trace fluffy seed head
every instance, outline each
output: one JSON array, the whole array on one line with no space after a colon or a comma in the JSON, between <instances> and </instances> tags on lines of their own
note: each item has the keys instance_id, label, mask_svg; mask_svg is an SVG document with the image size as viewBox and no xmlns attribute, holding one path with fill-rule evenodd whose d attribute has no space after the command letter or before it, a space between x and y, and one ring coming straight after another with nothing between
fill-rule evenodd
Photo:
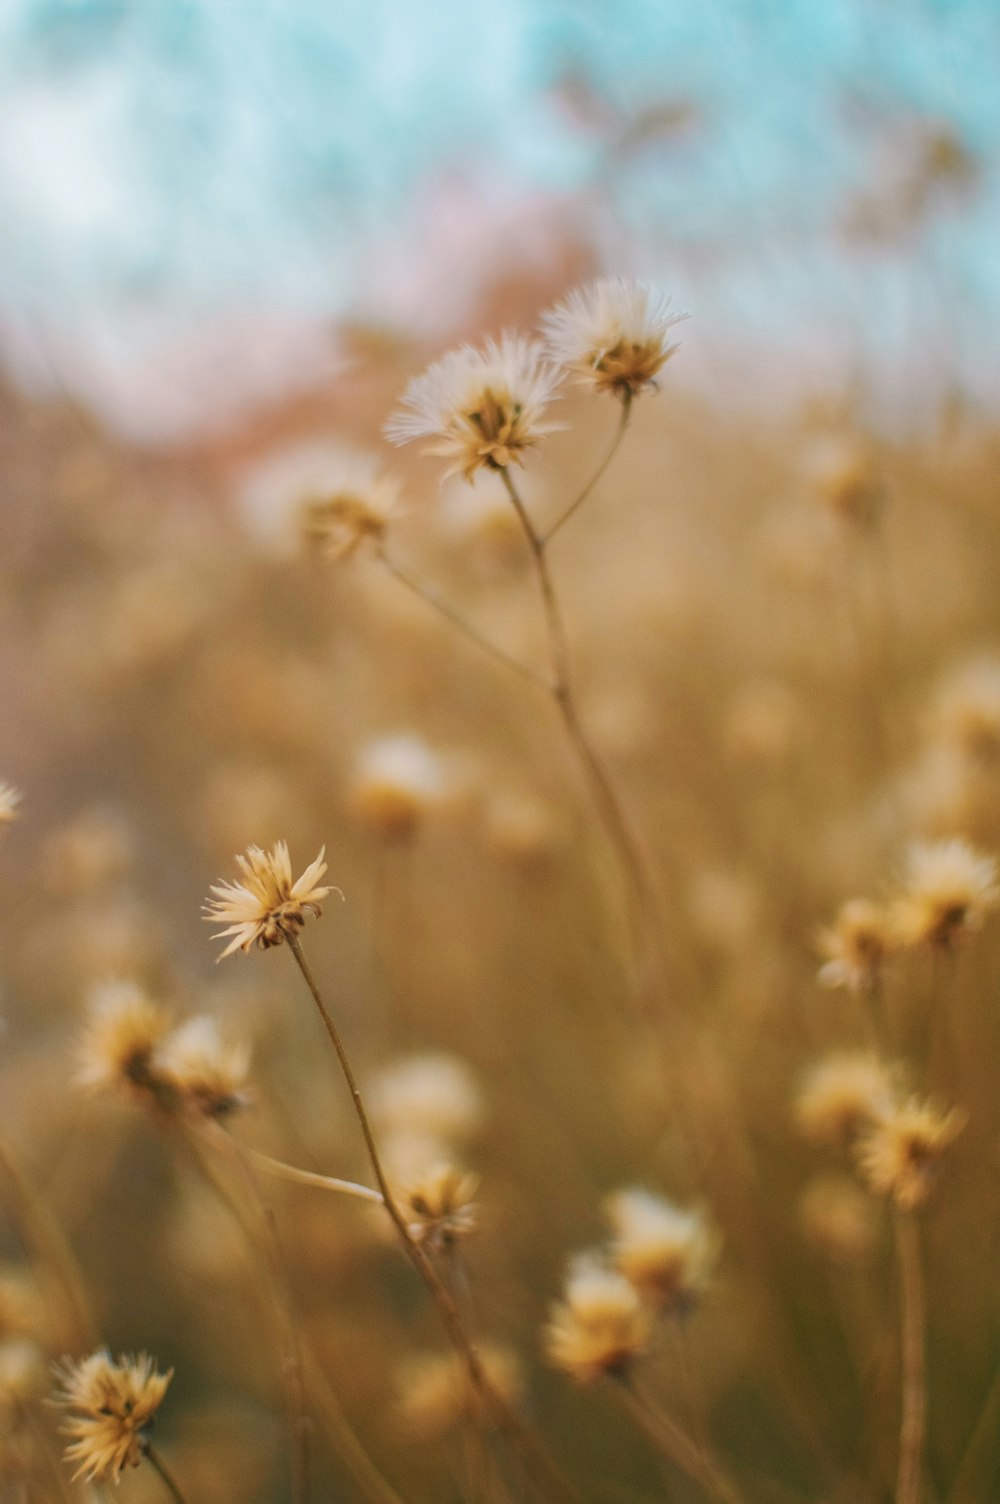
<instances>
[{"instance_id":1,"label":"fluffy seed head","mask_svg":"<svg viewBox=\"0 0 1000 1504\"><path fill-rule=\"evenodd\" d=\"M963 933L980 928L986 916L1000 904L1000 889L997 882L997 864L993 857L978 853L962 838L915 844L908 853L902 891L893 908L893 920L897 943L908 946L931 945L945 948L955 942Z\"/></svg>"},{"instance_id":2,"label":"fluffy seed head","mask_svg":"<svg viewBox=\"0 0 1000 1504\"><path fill-rule=\"evenodd\" d=\"M843 905L831 927L821 932L818 941L819 949L825 960L818 973L818 979L822 985L831 988L843 987L855 992L870 992L877 984L884 963L894 944L895 934L890 913L886 907L866 899L853 899Z\"/></svg>"},{"instance_id":3,"label":"fluffy seed head","mask_svg":"<svg viewBox=\"0 0 1000 1504\"><path fill-rule=\"evenodd\" d=\"M400 487L394 479L382 471L378 458L362 451L344 451L337 463L332 464L323 485L302 501L301 514L303 532L307 539L321 548L326 557L334 561L348 557L367 539L378 541L383 537L399 501Z\"/></svg>"},{"instance_id":4,"label":"fluffy seed head","mask_svg":"<svg viewBox=\"0 0 1000 1504\"><path fill-rule=\"evenodd\" d=\"M244 1044L223 1041L214 1018L204 1015L191 1018L169 1034L155 1052L154 1071L176 1095L179 1104L199 1116L216 1117L226 1116L247 1103L246 1079L249 1067L249 1050Z\"/></svg>"},{"instance_id":5,"label":"fluffy seed head","mask_svg":"<svg viewBox=\"0 0 1000 1504\"><path fill-rule=\"evenodd\" d=\"M358 818L376 834L387 840L401 840L414 834L425 816L444 799L447 788L446 772L441 759L420 737L408 733L377 738L359 749L350 795L351 805Z\"/></svg>"},{"instance_id":6,"label":"fluffy seed head","mask_svg":"<svg viewBox=\"0 0 1000 1504\"><path fill-rule=\"evenodd\" d=\"M405 1430L414 1440L429 1441L444 1435L464 1421L482 1418L476 1394L470 1385L464 1363L453 1353L421 1353L411 1357L401 1365L397 1379L400 1416ZM477 1349L480 1362L492 1385L511 1404L516 1403L522 1388L522 1376L516 1354L497 1344L485 1343Z\"/></svg>"},{"instance_id":7,"label":"fluffy seed head","mask_svg":"<svg viewBox=\"0 0 1000 1504\"><path fill-rule=\"evenodd\" d=\"M370 1114L384 1133L407 1132L448 1143L462 1143L474 1135L482 1120L483 1106L481 1092L470 1069L458 1057L444 1053L428 1053L397 1060L384 1068L373 1081L367 1095Z\"/></svg>"},{"instance_id":8,"label":"fluffy seed head","mask_svg":"<svg viewBox=\"0 0 1000 1504\"><path fill-rule=\"evenodd\" d=\"M871 1252L875 1244L877 1232L875 1209L871 1200L853 1180L843 1175L825 1175L817 1178L806 1187L799 1202L799 1218L805 1236L822 1254L836 1264L849 1267L863 1262Z\"/></svg>"},{"instance_id":9,"label":"fluffy seed head","mask_svg":"<svg viewBox=\"0 0 1000 1504\"><path fill-rule=\"evenodd\" d=\"M430 1244L436 1247L446 1247L472 1234L476 1230L478 1211L474 1199L478 1186L478 1178L447 1163L439 1163L409 1182L401 1191L398 1198L400 1209L407 1220L411 1234L416 1241Z\"/></svg>"},{"instance_id":10,"label":"fluffy seed head","mask_svg":"<svg viewBox=\"0 0 1000 1504\"><path fill-rule=\"evenodd\" d=\"M489 339L480 350L467 345L450 352L409 384L399 410L386 426L386 436L398 444L425 437L433 440L424 451L449 460L447 474L460 473L470 481L481 468L500 471L515 463L522 464L525 450L533 446L553 426L543 422L543 415L554 394L559 375L544 359L540 343L507 332L497 340Z\"/></svg>"},{"instance_id":11,"label":"fluffy seed head","mask_svg":"<svg viewBox=\"0 0 1000 1504\"><path fill-rule=\"evenodd\" d=\"M554 1307L544 1333L544 1348L549 1361L581 1383L590 1382L603 1375L621 1374L646 1350L651 1336L651 1319L636 1290L624 1275L590 1256L578 1261L570 1271L562 1301Z\"/></svg>"},{"instance_id":12,"label":"fluffy seed head","mask_svg":"<svg viewBox=\"0 0 1000 1504\"><path fill-rule=\"evenodd\" d=\"M967 1117L959 1108L943 1112L932 1103L913 1098L880 1116L859 1142L856 1150L859 1169L870 1190L876 1194L892 1198L901 1210L910 1211L922 1205L930 1194L940 1158L961 1132Z\"/></svg>"},{"instance_id":13,"label":"fluffy seed head","mask_svg":"<svg viewBox=\"0 0 1000 1504\"><path fill-rule=\"evenodd\" d=\"M672 330L688 315L671 311L668 297L641 283L620 277L600 280L575 291L543 317L542 324L548 354L555 364L598 392L608 392L619 398L635 395L654 385L656 376L679 346L669 338Z\"/></svg>"},{"instance_id":14,"label":"fluffy seed head","mask_svg":"<svg viewBox=\"0 0 1000 1504\"><path fill-rule=\"evenodd\" d=\"M716 1258L718 1241L700 1211L682 1209L642 1188L632 1187L615 1192L607 1201L606 1210L614 1232L611 1260L651 1308L680 1315L688 1313L699 1300Z\"/></svg>"},{"instance_id":15,"label":"fluffy seed head","mask_svg":"<svg viewBox=\"0 0 1000 1504\"><path fill-rule=\"evenodd\" d=\"M83 1086L100 1090L114 1089L148 1100L157 1096L161 1086L155 1063L155 1053L170 1028L170 1016L162 1006L151 999L133 982L115 981L101 984L92 991L80 1045L78 1079Z\"/></svg>"},{"instance_id":16,"label":"fluffy seed head","mask_svg":"<svg viewBox=\"0 0 1000 1504\"><path fill-rule=\"evenodd\" d=\"M206 903L204 916L207 922L227 924L213 939L232 938L218 959L222 959L240 950L247 952L255 945L263 949L278 945L298 935L308 914L319 917L322 901L333 889L318 884L326 870L325 847L297 880L292 880L290 858L286 841L278 840L268 853L254 845L236 859L243 878L236 883L222 882L211 886L212 898Z\"/></svg>"},{"instance_id":17,"label":"fluffy seed head","mask_svg":"<svg viewBox=\"0 0 1000 1504\"><path fill-rule=\"evenodd\" d=\"M833 1053L810 1068L804 1077L796 1095L794 1107L798 1126L805 1136L815 1142L847 1145L882 1115L891 1110L894 1099L891 1074L875 1055L864 1051Z\"/></svg>"},{"instance_id":18,"label":"fluffy seed head","mask_svg":"<svg viewBox=\"0 0 1000 1504\"><path fill-rule=\"evenodd\" d=\"M163 1399L173 1373L158 1374L152 1359L145 1354L119 1357L116 1363L105 1349L78 1362L66 1361L57 1372L61 1386L53 1400L69 1416L62 1430L71 1440L65 1451L67 1461L77 1464L76 1477L85 1476L89 1482L119 1481L124 1466L137 1466L141 1458L145 1436Z\"/></svg>"}]
</instances>

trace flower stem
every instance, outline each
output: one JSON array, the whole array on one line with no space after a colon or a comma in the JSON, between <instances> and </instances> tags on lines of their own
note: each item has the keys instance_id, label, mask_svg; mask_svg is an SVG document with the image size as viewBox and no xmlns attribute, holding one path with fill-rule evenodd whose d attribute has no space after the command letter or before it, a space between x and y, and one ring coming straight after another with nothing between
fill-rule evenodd
<instances>
[{"instance_id":1,"label":"flower stem","mask_svg":"<svg viewBox=\"0 0 1000 1504\"><path fill-rule=\"evenodd\" d=\"M414 1238L390 1188L354 1072L335 1023L320 994L297 937L288 936L288 944L319 1013L349 1089L377 1185L403 1249L431 1295L450 1340L465 1364L470 1380L484 1408L508 1437L523 1461L552 1498L576 1504L577 1495L556 1468L539 1441L489 1379L463 1321L458 1307L427 1253Z\"/></svg>"},{"instance_id":2,"label":"flower stem","mask_svg":"<svg viewBox=\"0 0 1000 1504\"><path fill-rule=\"evenodd\" d=\"M254 1165L277 1176L301 1184L313 1186L337 1192L378 1204L384 1204L381 1193L369 1187L350 1181L324 1175L299 1168L254 1150L245 1150Z\"/></svg>"},{"instance_id":3,"label":"flower stem","mask_svg":"<svg viewBox=\"0 0 1000 1504\"><path fill-rule=\"evenodd\" d=\"M699 1484L706 1493L720 1504L743 1504L742 1497L736 1487L721 1470L719 1465L706 1446L693 1441L672 1418L653 1408L628 1378L622 1378L615 1386L626 1409L639 1428L657 1451L671 1463Z\"/></svg>"},{"instance_id":4,"label":"flower stem","mask_svg":"<svg viewBox=\"0 0 1000 1504\"><path fill-rule=\"evenodd\" d=\"M926 1323L925 1298L918 1224L913 1214L898 1210L895 1214L895 1234L900 1280L901 1376L902 1400L896 1504L919 1504L926 1428L925 1327Z\"/></svg>"},{"instance_id":5,"label":"flower stem","mask_svg":"<svg viewBox=\"0 0 1000 1504\"><path fill-rule=\"evenodd\" d=\"M542 546L547 545L583 504L587 499L610 465L625 435L630 419L632 404L632 391L627 389L622 397L618 424L611 444L601 461L579 494L550 527L539 535Z\"/></svg>"},{"instance_id":6,"label":"flower stem","mask_svg":"<svg viewBox=\"0 0 1000 1504\"><path fill-rule=\"evenodd\" d=\"M171 1497L175 1504L186 1504L185 1497L169 1469L148 1440L143 1443L143 1454L163 1481Z\"/></svg>"}]
</instances>

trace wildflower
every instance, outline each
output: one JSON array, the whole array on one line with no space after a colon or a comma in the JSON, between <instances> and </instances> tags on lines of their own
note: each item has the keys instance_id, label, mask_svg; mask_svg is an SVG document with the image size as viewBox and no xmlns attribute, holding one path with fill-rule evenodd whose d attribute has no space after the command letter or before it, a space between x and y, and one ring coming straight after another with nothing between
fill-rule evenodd
<instances>
[{"instance_id":1,"label":"wildflower","mask_svg":"<svg viewBox=\"0 0 1000 1504\"><path fill-rule=\"evenodd\" d=\"M954 747L973 764L993 767L1000 761L1000 663L995 659L983 658L961 666L950 675L940 690L936 710L937 729L945 744Z\"/></svg>"},{"instance_id":2,"label":"wildflower","mask_svg":"<svg viewBox=\"0 0 1000 1504\"><path fill-rule=\"evenodd\" d=\"M571 1270L561 1303L554 1308L544 1334L544 1346L549 1361L583 1384L600 1376L621 1374L647 1349L651 1333L650 1317L635 1288L619 1271L609 1268L591 1256L584 1256Z\"/></svg>"},{"instance_id":3,"label":"wildflower","mask_svg":"<svg viewBox=\"0 0 1000 1504\"><path fill-rule=\"evenodd\" d=\"M425 815L444 798L446 787L444 767L440 759L422 739L414 735L402 734L378 738L364 746L359 752L350 800L358 817L376 833L386 839L402 839L412 835Z\"/></svg>"},{"instance_id":4,"label":"wildflower","mask_svg":"<svg viewBox=\"0 0 1000 1504\"><path fill-rule=\"evenodd\" d=\"M367 538L377 540L383 535L399 500L399 485L384 471L378 457L362 449L335 442L311 440L285 447L267 456L240 479L235 498L236 508L251 533L267 552L279 557L292 555L303 537L316 543L332 558L343 558Z\"/></svg>"},{"instance_id":5,"label":"wildflower","mask_svg":"<svg viewBox=\"0 0 1000 1504\"><path fill-rule=\"evenodd\" d=\"M679 346L669 339L670 331L688 315L671 312L668 297L638 282L621 277L599 280L575 291L542 318L548 356L557 364L600 393L606 391L619 398L631 397L656 384L655 377Z\"/></svg>"},{"instance_id":6,"label":"wildflower","mask_svg":"<svg viewBox=\"0 0 1000 1504\"><path fill-rule=\"evenodd\" d=\"M316 885L326 871L325 848L296 881L292 880L289 852L285 841L279 839L267 853L254 845L236 859L244 880L235 884L224 882L213 885L210 892L215 895L205 906L205 921L228 923L228 927L216 934L213 939L233 937L218 959L222 959L241 949L246 953L255 945L263 949L282 944L287 939L294 939L302 928L307 914L321 915L321 902L333 889Z\"/></svg>"},{"instance_id":7,"label":"wildflower","mask_svg":"<svg viewBox=\"0 0 1000 1504\"><path fill-rule=\"evenodd\" d=\"M852 1180L842 1175L826 1175L817 1178L806 1187L799 1202L799 1216L804 1234L813 1245L836 1264L850 1266L860 1263L869 1255L875 1243L876 1225L872 1203Z\"/></svg>"},{"instance_id":8,"label":"wildflower","mask_svg":"<svg viewBox=\"0 0 1000 1504\"><path fill-rule=\"evenodd\" d=\"M805 1136L817 1143L847 1144L892 1106L893 1094L890 1073L874 1054L863 1051L833 1053L813 1066L806 1074L796 1095L795 1114L799 1127Z\"/></svg>"},{"instance_id":9,"label":"wildflower","mask_svg":"<svg viewBox=\"0 0 1000 1504\"><path fill-rule=\"evenodd\" d=\"M7 782L0 780L0 829L14 822L18 817L19 809L22 799L21 793Z\"/></svg>"},{"instance_id":10,"label":"wildflower","mask_svg":"<svg viewBox=\"0 0 1000 1504\"><path fill-rule=\"evenodd\" d=\"M475 1232L478 1210L473 1199L478 1188L478 1179L448 1163L438 1163L412 1181L399 1194L399 1205L415 1241L443 1248Z\"/></svg>"},{"instance_id":11,"label":"wildflower","mask_svg":"<svg viewBox=\"0 0 1000 1504\"><path fill-rule=\"evenodd\" d=\"M541 421L546 407L552 398L559 376L544 359L540 343L507 332L497 341L489 339L480 351L468 345L448 353L409 385L399 410L386 427L387 438L398 444L426 436L435 440L424 451L450 460L448 474L460 473L470 481L479 469L502 470L515 463L522 464L524 451L534 445L552 426Z\"/></svg>"},{"instance_id":12,"label":"wildflower","mask_svg":"<svg viewBox=\"0 0 1000 1504\"><path fill-rule=\"evenodd\" d=\"M306 538L320 546L328 559L336 561L351 555L365 539L381 540L399 500L399 484L381 470L377 457L358 451L345 451L319 488L301 503L302 528Z\"/></svg>"},{"instance_id":13,"label":"wildflower","mask_svg":"<svg viewBox=\"0 0 1000 1504\"><path fill-rule=\"evenodd\" d=\"M832 927L821 932L818 943L820 951L826 958L817 975L821 985L832 988L844 987L855 992L871 992L877 984L883 964L893 945L894 933L890 915L885 907L865 899L853 899L842 906Z\"/></svg>"},{"instance_id":14,"label":"wildflower","mask_svg":"<svg viewBox=\"0 0 1000 1504\"><path fill-rule=\"evenodd\" d=\"M179 1101L200 1116L219 1117L227 1115L247 1103L246 1080L249 1064L249 1051L243 1043L227 1043L220 1036L215 1020L205 1015L190 1018L171 1033L155 1053L155 1071L176 1094Z\"/></svg>"},{"instance_id":15,"label":"wildflower","mask_svg":"<svg viewBox=\"0 0 1000 1504\"><path fill-rule=\"evenodd\" d=\"M894 905L893 916L896 935L900 944L916 946L925 943L942 947L950 946L963 932L980 928L987 914L1000 905L1000 889L997 884L997 864L993 858L978 853L960 838L943 841L916 843L909 850L902 893Z\"/></svg>"},{"instance_id":16,"label":"wildflower","mask_svg":"<svg viewBox=\"0 0 1000 1504\"><path fill-rule=\"evenodd\" d=\"M120 1356L116 1364L107 1350L101 1350L78 1362L66 1361L58 1371L62 1386L53 1401L70 1415L63 1431L72 1439L66 1450L66 1460L79 1464L75 1476L85 1476L88 1481L119 1481L124 1466L137 1466L145 1449L147 1435L172 1376L172 1370L161 1376L156 1370L153 1360L143 1353L135 1357Z\"/></svg>"},{"instance_id":17,"label":"wildflower","mask_svg":"<svg viewBox=\"0 0 1000 1504\"><path fill-rule=\"evenodd\" d=\"M632 1187L618 1191L608 1199L607 1210L614 1232L612 1263L653 1309L685 1315L696 1303L712 1268L717 1250L717 1241L700 1212L682 1209L642 1188Z\"/></svg>"},{"instance_id":18,"label":"wildflower","mask_svg":"<svg viewBox=\"0 0 1000 1504\"><path fill-rule=\"evenodd\" d=\"M393 1062L380 1072L367 1092L369 1113L383 1131L391 1132L403 1130L443 1141L464 1141L475 1133L484 1115L481 1092L469 1068L457 1057L444 1053L426 1053Z\"/></svg>"},{"instance_id":19,"label":"wildflower","mask_svg":"<svg viewBox=\"0 0 1000 1504\"><path fill-rule=\"evenodd\" d=\"M816 441L806 460L806 469L818 500L835 514L850 522L865 526L876 520L883 501L882 489L870 456L858 441L830 435Z\"/></svg>"},{"instance_id":20,"label":"wildflower","mask_svg":"<svg viewBox=\"0 0 1000 1504\"><path fill-rule=\"evenodd\" d=\"M93 990L80 1046L80 1063L77 1078L81 1084L90 1088L123 1090L128 1094L148 1099L159 1094L162 1086L154 1064L155 1052L170 1028L170 1016L162 1006L148 997L136 984L125 980L103 983Z\"/></svg>"},{"instance_id":21,"label":"wildflower","mask_svg":"<svg viewBox=\"0 0 1000 1504\"><path fill-rule=\"evenodd\" d=\"M930 1192L939 1159L963 1129L967 1116L956 1108L944 1113L931 1103L912 1098L904 1104L895 1106L878 1117L857 1146L858 1167L870 1190L877 1194L892 1198L901 1210L911 1211L925 1202Z\"/></svg>"},{"instance_id":22,"label":"wildflower","mask_svg":"<svg viewBox=\"0 0 1000 1504\"><path fill-rule=\"evenodd\" d=\"M399 1412L406 1432L415 1440L429 1441L444 1435L465 1420L481 1418L477 1395L470 1383L464 1362L455 1353L421 1353L408 1358L400 1367L397 1380ZM479 1361L494 1391L499 1393L511 1404L517 1403L522 1387L522 1377L516 1355L499 1344L485 1343L478 1348Z\"/></svg>"}]
</instances>

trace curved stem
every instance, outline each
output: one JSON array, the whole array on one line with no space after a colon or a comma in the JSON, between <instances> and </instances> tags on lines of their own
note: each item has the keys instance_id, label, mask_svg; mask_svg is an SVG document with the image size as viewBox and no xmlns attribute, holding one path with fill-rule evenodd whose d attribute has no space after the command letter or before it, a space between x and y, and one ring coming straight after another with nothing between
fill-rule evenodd
<instances>
[{"instance_id":1,"label":"curved stem","mask_svg":"<svg viewBox=\"0 0 1000 1504\"><path fill-rule=\"evenodd\" d=\"M175 1504L186 1504L185 1497L176 1481L164 1462L148 1440L143 1443L143 1454L160 1477L166 1486Z\"/></svg>"},{"instance_id":2,"label":"curved stem","mask_svg":"<svg viewBox=\"0 0 1000 1504\"><path fill-rule=\"evenodd\" d=\"M543 546L549 543L553 538L585 502L610 465L618 450L627 430L631 413L632 401L632 392L627 388L621 399L621 407L618 424L610 446L594 472L581 491L574 500L548 529L540 534L540 540Z\"/></svg>"},{"instance_id":3,"label":"curved stem","mask_svg":"<svg viewBox=\"0 0 1000 1504\"><path fill-rule=\"evenodd\" d=\"M720 1504L743 1504L742 1497L706 1447L693 1441L672 1418L653 1408L628 1379L623 1377L616 1387L629 1414L655 1449L671 1463L699 1484L703 1490Z\"/></svg>"},{"instance_id":4,"label":"curved stem","mask_svg":"<svg viewBox=\"0 0 1000 1504\"><path fill-rule=\"evenodd\" d=\"M895 1217L895 1231L900 1280L901 1362L902 1402L896 1504L919 1504L926 1425L925 1331L926 1316L918 1224L913 1214L897 1210Z\"/></svg>"},{"instance_id":5,"label":"curved stem","mask_svg":"<svg viewBox=\"0 0 1000 1504\"><path fill-rule=\"evenodd\" d=\"M356 1079L337 1027L323 1000L296 936L288 936L288 943L333 1047L349 1090L373 1171L387 1211L404 1251L430 1293L451 1342L465 1363L470 1380L484 1408L507 1435L523 1460L554 1499L576 1503L577 1494L562 1477L538 1440L492 1383L484 1369L475 1347L467 1332L459 1309L427 1253L414 1238L390 1188Z\"/></svg>"},{"instance_id":6,"label":"curved stem","mask_svg":"<svg viewBox=\"0 0 1000 1504\"><path fill-rule=\"evenodd\" d=\"M297 1183L334 1191L377 1204L384 1204L381 1193L369 1187L350 1181L324 1175L296 1167L254 1150L244 1150L255 1166L283 1178Z\"/></svg>"},{"instance_id":7,"label":"curved stem","mask_svg":"<svg viewBox=\"0 0 1000 1504\"><path fill-rule=\"evenodd\" d=\"M379 547L376 555L392 576L459 630L470 640L505 666L534 683L547 688L546 681L531 666L523 663L483 634L459 612L445 601L436 590L390 556L383 548Z\"/></svg>"}]
</instances>

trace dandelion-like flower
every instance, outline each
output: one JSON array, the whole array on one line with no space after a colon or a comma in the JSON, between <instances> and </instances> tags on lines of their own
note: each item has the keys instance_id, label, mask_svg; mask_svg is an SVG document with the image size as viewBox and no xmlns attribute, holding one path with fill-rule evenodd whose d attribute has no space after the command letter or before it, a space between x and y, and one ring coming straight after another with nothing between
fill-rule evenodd
<instances>
[{"instance_id":1,"label":"dandelion-like flower","mask_svg":"<svg viewBox=\"0 0 1000 1504\"><path fill-rule=\"evenodd\" d=\"M91 1482L119 1481L123 1467L138 1465L145 1449L146 1437L172 1376L172 1370L160 1375L149 1355L120 1356L116 1363L107 1350L101 1350L78 1362L66 1361L57 1372L62 1384L53 1402L69 1414L63 1432L72 1439L65 1452L67 1461L78 1464L75 1477L84 1476Z\"/></svg>"},{"instance_id":2,"label":"dandelion-like flower","mask_svg":"<svg viewBox=\"0 0 1000 1504\"><path fill-rule=\"evenodd\" d=\"M818 1143L847 1144L893 1107L893 1087L891 1073L874 1054L864 1051L844 1051L831 1054L810 1068L804 1077L796 1095L794 1107L798 1126L806 1137Z\"/></svg>"},{"instance_id":3,"label":"dandelion-like flower","mask_svg":"<svg viewBox=\"0 0 1000 1504\"><path fill-rule=\"evenodd\" d=\"M439 1163L411 1181L403 1188L398 1197L400 1209L407 1220L410 1232L415 1241L445 1247L472 1234L477 1226L478 1209L474 1199L478 1186L478 1178L450 1164Z\"/></svg>"},{"instance_id":4,"label":"dandelion-like flower","mask_svg":"<svg viewBox=\"0 0 1000 1504\"><path fill-rule=\"evenodd\" d=\"M249 1049L241 1042L224 1041L213 1018L202 1015L190 1018L169 1035L155 1052L154 1067L157 1074L176 1095L179 1103L199 1116L220 1117L230 1114L247 1103L246 1079L249 1067Z\"/></svg>"},{"instance_id":5,"label":"dandelion-like flower","mask_svg":"<svg viewBox=\"0 0 1000 1504\"><path fill-rule=\"evenodd\" d=\"M545 361L541 344L519 335L504 333L499 340L487 340L481 350L467 345L445 355L408 386L399 411L386 426L386 436L398 444L425 437L433 439L424 451L449 460L448 474L460 473L470 481L479 469L502 470L513 464L523 464L523 454L553 427L542 420L559 378L554 368Z\"/></svg>"},{"instance_id":6,"label":"dandelion-like flower","mask_svg":"<svg viewBox=\"0 0 1000 1504\"><path fill-rule=\"evenodd\" d=\"M147 996L137 984L126 981L100 983L92 992L79 1050L80 1063L77 1078L83 1086L100 1090L114 1089L148 1100L159 1095L162 1085L155 1063L155 1052L171 1027L170 1015L163 1006Z\"/></svg>"},{"instance_id":7,"label":"dandelion-like flower","mask_svg":"<svg viewBox=\"0 0 1000 1504\"><path fill-rule=\"evenodd\" d=\"M542 318L547 352L554 363L599 392L608 392L620 399L633 396L654 385L659 371L679 347L669 334L688 315L672 311L667 296L641 283L622 277L599 280L575 291Z\"/></svg>"},{"instance_id":8,"label":"dandelion-like flower","mask_svg":"<svg viewBox=\"0 0 1000 1504\"><path fill-rule=\"evenodd\" d=\"M401 1364L397 1377L400 1416L406 1433L415 1440L429 1441L442 1436L465 1420L483 1421L482 1409L476 1390L470 1385L465 1363L453 1353L417 1353ZM478 1347L479 1361L493 1389L512 1405L517 1403L523 1387L522 1373L516 1355L506 1347L488 1342Z\"/></svg>"},{"instance_id":9,"label":"dandelion-like flower","mask_svg":"<svg viewBox=\"0 0 1000 1504\"><path fill-rule=\"evenodd\" d=\"M980 928L986 916L1000 904L996 859L976 852L964 839L955 839L914 844L909 851L901 894L894 905L893 914L895 933L899 944L915 946L927 944L943 947L951 945L962 933Z\"/></svg>"},{"instance_id":10,"label":"dandelion-like flower","mask_svg":"<svg viewBox=\"0 0 1000 1504\"><path fill-rule=\"evenodd\" d=\"M337 464L332 465L323 485L302 501L301 509L302 527L306 538L321 547L326 557L334 561L348 557L367 539L377 542L383 537L399 501L400 488L397 482L383 471L376 456L360 451L344 451Z\"/></svg>"},{"instance_id":11,"label":"dandelion-like flower","mask_svg":"<svg viewBox=\"0 0 1000 1504\"><path fill-rule=\"evenodd\" d=\"M844 988L857 993L871 992L878 983L884 963L893 947L895 936L891 915L885 906L866 899L852 899L842 906L832 926L820 933L818 947L825 960L818 973L819 983L830 988Z\"/></svg>"},{"instance_id":12,"label":"dandelion-like flower","mask_svg":"<svg viewBox=\"0 0 1000 1504\"><path fill-rule=\"evenodd\" d=\"M931 1190L940 1158L963 1130L966 1114L957 1108L943 1112L932 1103L913 1098L879 1117L857 1146L858 1167L870 1190L879 1195L892 1198L901 1210L911 1211L925 1202Z\"/></svg>"},{"instance_id":13,"label":"dandelion-like flower","mask_svg":"<svg viewBox=\"0 0 1000 1504\"><path fill-rule=\"evenodd\" d=\"M374 1079L366 1095L370 1115L383 1133L409 1132L446 1143L463 1141L475 1135L484 1115L482 1093L470 1068L454 1055L432 1052L401 1058L385 1066Z\"/></svg>"},{"instance_id":14,"label":"dandelion-like flower","mask_svg":"<svg viewBox=\"0 0 1000 1504\"><path fill-rule=\"evenodd\" d=\"M607 1201L606 1210L614 1232L612 1263L653 1309L680 1315L690 1311L699 1299L717 1255L718 1241L700 1211L683 1209L641 1188L631 1187L616 1192Z\"/></svg>"},{"instance_id":15,"label":"dandelion-like flower","mask_svg":"<svg viewBox=\"0 0 1000 1504\"><path fill-rule=\"evenodd\" d=\"M0 780L0 830L14 822L19 817L19 808L22 801L22 795L15 787L4 781Z\"/></svg>"},{"instance_id":16,"label":"dandelion-like flower","mask_svg":"<svg viewBox=\"0 0 1000 1504\"><path fill-rule=\"evenodd\" d=\"M373 831L387 840L401 840L414 834L425 816L445 799L448 787L446 769L439 755L419 736L405 733L380 737L366 744L359 750L350 795L351 804L358 818Z\"/></svg>"},{"instance_id":17,"label":"dandelion-like flower","mask_svg":"<svg viewBox=\"0 0 1000 1504\"><path fill-rule=\"evenodd\" d=\"M635 1288L619 1271L610 1268L588 1255L572 1266L561 1303L554 1307L544 1333L544 1348L550 1362L581 1383L590 1382L603 1375L620 1375L648 1348L651 1332L651 1319Z\"/></svg>"},{"instance_id":18,"label":"dandelion-like flower","mask_svg":"<svg viewBox=\"0 0 1000 1504\"><path fill-rule=\"evenodd\" d=\"M213 939L232 938L220 956L220 960L240 950L247 952L254 946L265 949L295 938L303 926L308 913L318 917L321 912L321 902L333 889L317 885L327 869L324 848L298 879L292 880L290 858L286 842L280 839L267 853L255 845L236 858L243 879L236 883L222 882L211 887L212 898L206 903L204 916L207 922L227 924Z\"/></svg>"},{"instance_id":19,"label":"dandelion-like flower","mask_svg":"<svg viewBox=\"0 0 1000 1504\"><path fill-rule=\"evenodd\" d=\"M984 767L994 767L1000 759L1000 662L991 658L983 658L961 665L950 674L940 689L936 709L936 729L945 745L953 747L972 763Z\"/></svg>"}]
</instances>

